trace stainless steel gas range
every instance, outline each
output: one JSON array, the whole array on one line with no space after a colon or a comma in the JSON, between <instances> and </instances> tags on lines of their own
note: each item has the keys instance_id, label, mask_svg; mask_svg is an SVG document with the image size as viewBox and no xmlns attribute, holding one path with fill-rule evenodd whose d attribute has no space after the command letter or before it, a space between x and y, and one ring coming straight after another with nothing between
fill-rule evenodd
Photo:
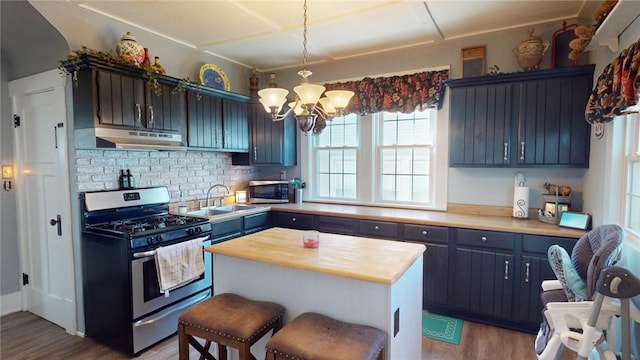
<instances>
[{"instance_id":1,"label":"stainless steel gas range","mask_svg":"<svg viewBox=\"0 0 640 360\"><path fill-rule=\"evenodd\" d=\"M168 296L160 293L154 255L155 249L160 246L166 246L189 240L201 239L204 247L211 244L211 225L206 218L169 214L170 195L166 186L140 189L81 193L83 226L82 232L83 287L85 326L86 335L96 340L126 353L135 355L176 332L178 316L187 308L211 296L212 286L211 254L203 252L205 263L205 273L197 279L177 289L170 291Z\"/></svg>"}]
</instances>

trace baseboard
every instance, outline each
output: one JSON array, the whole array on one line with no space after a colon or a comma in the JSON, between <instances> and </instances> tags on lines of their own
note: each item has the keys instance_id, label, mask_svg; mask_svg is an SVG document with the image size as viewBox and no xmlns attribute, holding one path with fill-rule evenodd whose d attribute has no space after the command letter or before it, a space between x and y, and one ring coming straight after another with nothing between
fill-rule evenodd
<instances>
[{"instance_id":1,"label":"baseboard","mask_svg":"<svg viewBox=\"0 0 640 360\"><path fill-rule=\"evenodd\" d=\"M22 307L22 299L21 292L16 292L10 294L4 295L0 297L0 316L3 316L12 313L16 312L21 311Z\"/></svg>"}]
</instances>

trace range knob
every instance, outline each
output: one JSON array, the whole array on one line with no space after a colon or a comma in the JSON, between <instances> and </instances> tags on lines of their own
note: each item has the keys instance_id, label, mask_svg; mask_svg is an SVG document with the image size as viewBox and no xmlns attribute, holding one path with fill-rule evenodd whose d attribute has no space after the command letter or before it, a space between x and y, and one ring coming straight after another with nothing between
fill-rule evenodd
<instances>
[{"instance_id":1,"label":"range knob","mask_svg":"<svg viewBox=\"0 0 640 360\"><path fill-rule=\"evenodd\" d=\"M146 239L146 243L150 245L152 244L154 240L153 236L148 236Z\"/></svg>"},{"instance_id":2,"label":"range knob","mask_svg":"<svg viewBox=\"0 0 640 360\"><path fill-rule=\"evenodd\" d=\"M161 234L157 234L159 235L156 235L155 240L156 243L160 243L159 242L163 241L163 236Z\"/></svg>"},{"instance_id":3,"label":"range knob","mask_svg":"<svg viewBox=\"0 0 640 360\"><path fill-rule=\"evenodd\" d=\"M187 229L187 233L191 235L195 234L200 233L202 232L202 228L200 226L196 226L198 227L195 227Z\"/></svg>"}]
</instances>

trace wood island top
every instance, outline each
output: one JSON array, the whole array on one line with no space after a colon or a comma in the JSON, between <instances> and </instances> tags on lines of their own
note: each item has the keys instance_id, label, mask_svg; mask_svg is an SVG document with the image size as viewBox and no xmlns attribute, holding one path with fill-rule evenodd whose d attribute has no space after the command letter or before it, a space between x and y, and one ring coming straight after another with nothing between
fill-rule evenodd
<instances>
[{"instance_id":1,"label":"wood island top","mask_svg":"<svg viewBox=\"0 0 640 360\"><path fill-rule=\"evenodd\" d=\"M289 267L384 284L392 284L400 278L416 259L424 254L425 246L421 244L401 242L325 233L320 233L319 248L304 248L302 242L302 235L304 231L276 227L206 247L205 250L216 254Z\"/></svg>"}]
</instances>

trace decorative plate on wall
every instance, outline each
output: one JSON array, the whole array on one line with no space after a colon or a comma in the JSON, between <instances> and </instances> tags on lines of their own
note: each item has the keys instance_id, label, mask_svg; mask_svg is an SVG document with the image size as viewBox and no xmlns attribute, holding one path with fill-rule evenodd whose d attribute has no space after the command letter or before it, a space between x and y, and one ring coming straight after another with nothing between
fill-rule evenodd
<instances>
[{"instance_id":1,"label":"decorative plate on wall","mask_svg":"<svg viewBox=\"0 0 640 360\"><path fill-rule=\"evenodd\" d=\"M230 86L229 79L221 68L214 64L204 64L200 70L200 80L201 84L207 86L226 91L230 91Z\"/></svg>"}]
</instances>

